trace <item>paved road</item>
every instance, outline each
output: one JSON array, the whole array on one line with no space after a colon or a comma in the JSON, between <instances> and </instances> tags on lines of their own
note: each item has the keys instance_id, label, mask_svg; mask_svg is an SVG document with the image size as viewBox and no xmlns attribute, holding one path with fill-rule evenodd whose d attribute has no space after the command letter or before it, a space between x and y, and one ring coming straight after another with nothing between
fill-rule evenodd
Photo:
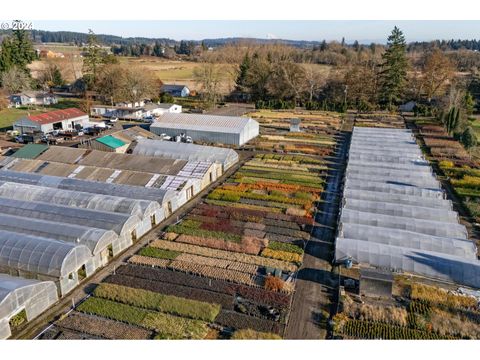
<instances>
[{"instance_id":1,"label":"paved road","mask_svg":"<svg viewBox=\"0 0 480 360\"><path fill-rule=\"evenodd\" d=\"M353 117L349 117L338 140L338 144L336 153L332 160L333 165L328 178L321 205L315 219L318 224L312 231L312 236L305 249L304 261L299 271L298 278L291 311L285 335L286 339L325 339L327 332L321 322L325 320L321 314L322 310L328 314L330 313L331 301L338 286L336 278L331 272L331 265L334 249L334 241L339 204L341 197L341 188L345 166L351 128Z\"/></svg>"},{"instance_id":2,"label":"paved road","mask_svg":"<svg viewBox=\"0 0 480 360\"><path fill-rule=\"evenodd\" d=\"M59 319L61 315L69 311L72 307L72 302L77 304L89 294L92 292L96 285L109 275L114 273L115 269L125 263L128 258L150 242L158 238L159 231L167 226L176 222L193 208L199 204L205 195L217 186L222 183L230 176L246 161L253 155L249 152L243 152L240 154L242 160L236 165L229 169L223 176L196 195L196 197L176 211L173 215L158 225L147 234L143 236L140 240L114 259L105 267L96 272L93 276L87 279L82 284L37 318L28 323L11 337L17 339L31 339L36 336L51 323Z\"/></svg>"}]
</instances>

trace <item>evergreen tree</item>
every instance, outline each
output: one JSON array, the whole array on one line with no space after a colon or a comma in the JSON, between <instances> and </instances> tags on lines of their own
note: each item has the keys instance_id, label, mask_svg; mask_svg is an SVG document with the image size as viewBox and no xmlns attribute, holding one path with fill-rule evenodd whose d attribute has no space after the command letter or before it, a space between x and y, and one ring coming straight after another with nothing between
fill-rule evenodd
<instances>
[{"instance_id":1,"label":"evergreen tree","mask_svg":"<svg viewBox=\"0 0 480 360\"><path fill-rule=\"evenodd\" d=\"M85 53L84 58L83 67L86 74L90 75L90 80L94 83L96 82L98 69L103 61L103 56L102 51L99 44L96 36L93 31L89 29L87 44L86 48L84 48Z\"/></svg>"},{"instance_id":2,"label":"evergreen tree","mask_svg":"<svg viewBox=\"0 0 480 360\"><path fill-rule=\"evenodd\" d=\"M17 29L12 31L12 44L13 46L12 59L15 65L16 66L28 72L27 65L31 63L36 58L36 54L31 41L29 35L27 31L22 29Z\"/></svg>"},{"instance_id":3,"label":"evergreen tree","mask_svg":"<svg viewBox=\"0 0 480 360\"><path fill-rule=\"evenodd\" d=\"M64 81L60 71L58 67L56 65L52 75L52 82L54 86L60 86L64 85Z\"/></svg>"},{"instance_id":4,"label":"evergreen tree","mask_svg":"<svg viewBox=\"0 0 480 360\"><path fill-rule=\"evenodd\" d=\"M246 53L244 58L242 62L239 67L239 72L236 81L236 90L243 92L245 92L247 88L247 80L248 72L250 68L250 58L248 53Z\"/></svg>"},{"instance_id":5,"label":"evergreen tree","mask_svg":"<svg viewBox=\"0 0 480 360\"><path fill-rule=\"evenodd\" d=\"M12 42L10 38L6 37L3 41L1 46L0 53L0 74L10 69L15 65L13 61L13 57L12 54L14 50Z\"/></svg>"},{"instance_id":6,"label":"evergreen tree","mask_svg":"<svg viewBox=\"0 0 480 360\"><path fill-rule=\"evenodd\" d=\"M383 59L382 69L380 74L381 78L380 102L390 108L401 101L406 86L407 78L408 61L406 55L406 45L405 38L401 30L395 26L391 34L388 38L387 49L382 57Z\"/></svg>"},{"instance_id":7,"label":"evergreen tree","mask_svg":"<svg viewBox=\"0 0 480 360\"><path fill-rule=\"evenodd\" d=\"M464 147L468 150L469 150L477 145L477 138L475 133L473 129L470 126L466 128L462 134L460 139Z\"/></svg>"}]
</instances>

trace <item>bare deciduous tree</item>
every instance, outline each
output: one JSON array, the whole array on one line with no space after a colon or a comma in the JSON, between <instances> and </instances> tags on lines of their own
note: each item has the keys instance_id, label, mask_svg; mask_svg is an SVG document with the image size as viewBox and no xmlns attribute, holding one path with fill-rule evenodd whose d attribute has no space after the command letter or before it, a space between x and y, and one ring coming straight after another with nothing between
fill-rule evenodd
<instances>
[{"instance_id":1,"label":"bare deciduous tree","mask_svg":"<svg viewBox=\"0 0 480 360\"><path fill-rule=\"evenodd\" d=\"M194 69L194 78L197 83L201 86L201 92L204 99L207 104L214 107L216 104L220 95L219 87L222 77L223 67L216 64L210 63L203 63Z\"/></svg>"},{"instance_id":2,"label":"bare deciduous tree","mask_svg":"<svg viewBox=\"0 0 480 360\"><path fill-rule=\"evenodd\" d=\"M433 96L440 94L442 90L445 90L445 86L452 80L455 74L455 67L451 60L438 49L436 49L426 56L425 62L422 86L425 92L428 102L430 102Z\"/></svg>"},{"instance_id":3,"label":"bare deciduous tree","mask_svg":"<svg viewBox=\"0 0 480 360\"><path fill-rule=\"evenodd\" d=\"M1 81L3 88L9 92L10 94L17 93L21 91L26 90L31 88L31 80L27 73L21 69L17 67L12 67L12 68L2 73L1 77Z\"/></svg>"}]
</instances>

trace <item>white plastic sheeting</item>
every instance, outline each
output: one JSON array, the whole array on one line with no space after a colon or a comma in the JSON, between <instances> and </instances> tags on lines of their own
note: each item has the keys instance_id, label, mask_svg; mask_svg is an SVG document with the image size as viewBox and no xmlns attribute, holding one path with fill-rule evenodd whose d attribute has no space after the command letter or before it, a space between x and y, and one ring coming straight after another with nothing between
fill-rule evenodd
<instances>
[{"instance_id":1,"label":"white plastic sheeting","mask_svg":"<svg viewBox=\"0 0 480 360\"><path fill-rule=\"evenodd\" d=\"M142 139L138 139L132 154L147 156L155 156L176 159L181 159L191 161L201 161L214 162L222 164L224 171L231 167L233 165L238 162L239 158L238 154L232 149L209 146L205 146L186 143L180 143L169 141Z\"/></svg>"},{"instance_id":2,"label":"white plastic sheeting","mask_svg":"<svg viewBox=\"0 0 480 360\"><path fill-rule=\"evenodd\" d=\"M441 237L403 230L373 226L343 223L339 231L339 237L366 241L380 243L387 245L397 246L401 246L414 249L431 251L469 258L476 259L477 250L475 244L470 240L447 237Z\"/></svg>"},{"instance_id":3,"label":"white plastic sheeting","mask_svg":"<svg viewBox=\"0 0 480 360\"><path fill-rule=\"evenodd\" d=\"M390 269L394 271L405 271L443 280L462 284L476 288L480 288L480 268L478 260L472 260L465 258L423 250L418 250L410 248L382 244L355 239L337 238L336 249L336 256L338 260L347 257L352 257L357 263L364 264L368 264L376 267Z\"/></svg>"},{"instance_id":4,"label":"white plastic sheeting","mask_svg":"<svg viewBox=\"0 0 480 360\"><path fill-rule=\"evenodd\" d=\"M61 223L28 217L28 218L3 214L0 213L0 229L8 231L43 237L71 243L84 245L88 247L93 255L96 255L118 241L118 235L112 230L93 228L75 224Z\"/></svg>"},{"instance_id":5,"label":"white plastic sheeting","mask_svg":"<svg viewBox=\"0 0 480 360\"><path fill-rule=\"evenodd\" d=\"M88 262L91 258L91 252L86 246L72 244L51 239L0 230L0 269L20 273L25 272L34 275L42 275L55 278L68 276L71 273L76 271Z\"/></svg>"},{"instance_id":6,"label":"white plastic sheeting","mask_svg":"<svg viewBox=\"0 0 480 360\"><path fill-rule=\"evenodd\" d=\"M43 202L53 204L103 211L126 214L136 215L141 218L148 217L155 213L161 206L155 201L151 201L131 199L115 196L82 192L76 191L55 189L41 186L7 182L0 182L0 196L19 200Z\"/></svg>"},{"instance_id":7,"label":"white plastic sheeting","mask_svg":"<svg viewBox=\"0 0 480 360\"><path fill-rule=\"evenodd\" d=\"M148 188L136 186L124 185L86 180L68 178L30 173L26 173L6 170L0 170L0 181L28 184L60 189L78 191L99 194L126 197L126 198L156 201L163 205L169 201L175 202L176 193L171 190L164 190L156 188Z\"/></svg>"},{"instance_id":8,"label":"white plastic sheeting","mask_svg":"<svg viewBox=\"0 0 480 360\"><path fill-rule=\"evenodd\" d=\"M360 190L349 188L344 188L344 195L345 198L369 201L377 201L381 200L385 203L390 203L397 204L418 206L451 210L453 209L451 200L432 198L434 197L420 197L412 195L409 195L385 193L378 194L376 191Z\"/></svg>"},{"instance_id":9,"label":"white plastic sheeting","mask_svg":"<svg viewBox=\"0 0 480 360\"><path fill-rule=\"evenodd\" d=\"M427 207L398 204L394 204L386 202L382 202L382 200L377 198L373 201L353 199L351 198L344 198L343 203L344 209L348 209L371 213L401 217L426 220L439 221L447 223L454 223L458 224L458 216L456 212L448 210L431 208Z\"/></svg>"},{"instance_id":10,"label":"white plastic sheeting","mask_svg":"<svg viewBox=\"0 0 480 360\"><path fill-rule=\"evenodd\" d=\"M36 317L55 303L58 299L57 290L53 281L41 281L12 276L5 274L0 274L0 339L7 339L11 334L9 323L10 319L23 310L25 310L27 322Z\"/></svg>"},{"instance_id":11,"label":"white plastic sheeting","mask_svg":"<svg viewBox=\"0 0 480 360\"><path fill-rule=\"evenodd\" d=\"M480 264L477 260L477 250L473 242L468 240L468 233L466 228L458 223L458 215L452 209L452 203L446 199L440 185L426 163L409 130L366 128L355 128L353 132L346 175L338 235L336 241L335 258L339 260L349 257L357 263L397 271L402 271L459 283L474 287L480 287Z\"/></svg>"}]
</instances>

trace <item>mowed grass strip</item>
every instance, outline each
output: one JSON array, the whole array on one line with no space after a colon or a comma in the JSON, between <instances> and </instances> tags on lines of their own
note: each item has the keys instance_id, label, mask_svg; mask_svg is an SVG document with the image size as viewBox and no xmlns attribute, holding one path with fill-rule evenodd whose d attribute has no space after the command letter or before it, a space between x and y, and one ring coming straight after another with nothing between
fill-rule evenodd
<instances>
[{"instance_id":1,"label":"mowed grass strip","mask_svg":"<svg viewBox=\"0 0 480 360\"><path fill-rule=\"evenodd\" d=\"M188 319L157 312L139 308L119 303L106 299L91 297L80 305L77 310L84 313L95 315L122 322L143 327L157 332L156 338L165 339L203 339L206 335L208 331L207 323L197 320Z\"/></svg>"},{"instance_id":2,"label":"mowed grass strip","mask_svg":"<svg viewBox=\"0 0 480 360\"><path fill-rule=\"evenodd\" d=\"M138 307L162 312L198 320L213 322L221 309L220 305L203 302L169 295L165 295L147 290L139 289L113 284L101 283L95 290L94 295L97 297L114 301Z\"/></svg>"}]
</instances>

